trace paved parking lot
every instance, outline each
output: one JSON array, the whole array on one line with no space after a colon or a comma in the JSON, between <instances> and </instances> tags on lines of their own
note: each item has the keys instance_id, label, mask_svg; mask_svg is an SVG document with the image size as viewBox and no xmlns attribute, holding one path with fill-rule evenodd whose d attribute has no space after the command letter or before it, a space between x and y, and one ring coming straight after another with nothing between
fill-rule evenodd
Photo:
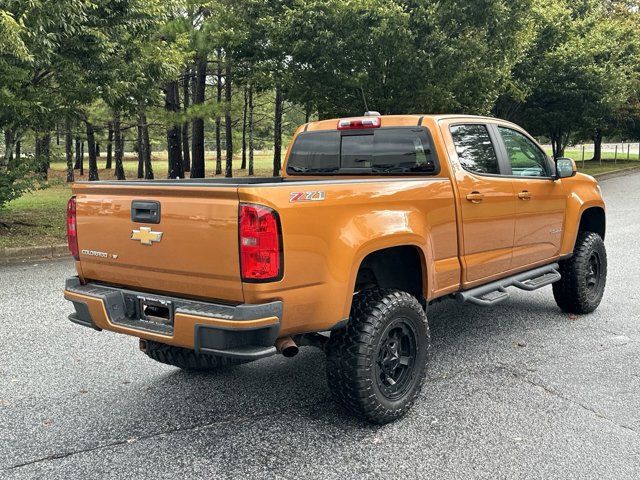
<instances>
[{"instance_id":1,"label":"paved parking lot","mask_svg":"<svg viewBox=\"0 0 640 480\"><path fill-rule=\"evenodd\" d=\"M492 310L443 302L428 308L434 345L429 377L418 403L406 418L388 426L374 427L350 418L331 402L324 377L324 358L320 352L306 347L293 359L273 357L218 374L192 374L155 363L138 351L136 339L82 328L65 320L72 307L60 296L65 277L74 274L71 261L0 267L0 478L181 478L191 476L214 478L418 478L640 478L640 199L640 174L602 182L608 208L609 280L602 306L592 315L572 317L558 311L549 287L529 294L515 290L510 301Z\"/></svg>"}]
</instances>

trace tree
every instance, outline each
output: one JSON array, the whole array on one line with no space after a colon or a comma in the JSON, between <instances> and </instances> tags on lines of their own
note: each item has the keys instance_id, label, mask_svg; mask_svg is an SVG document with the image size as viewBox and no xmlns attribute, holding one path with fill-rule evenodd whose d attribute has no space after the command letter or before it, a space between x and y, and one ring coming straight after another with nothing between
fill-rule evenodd
<instances>
[{"instance_id":1,"label":"tree","mask_svg":"<svg viewBox=\"0 0 640 480\"><path fill-rule=\"evenodd\" d=\"M599 157L602 134L615 112L631 95L631 67L635 63L637 35L607 11L607 2L600 0L586 0L579 2L564 0L545 0L537 3L533 11L536 35L524 58L514 68L515 82L522 86L523 94L519 100L502 98L502 105L516 104L514 120L520 121L532 134L548 136L552 144L553 156L557 158L564 155L564 151L572 136L587 138L592 136L596 145L596 157Z\"/></svg>"},{"instance_id":2,"label":"tree","mask_svg":"<svg viewBox=\"0 0 640 480\"><path fill-rule=\"evenodd\" d=\"M177 118L171 114L176 114L180 111L178 81L172 81L167 83L165 90L165 108L169 115L169 122L171 122L167 130L167 144L169 168L168 169L168 178L184 178L184 170L182 156L182 131L181 124L177 122Z\"/></svg>"}]
</instances>

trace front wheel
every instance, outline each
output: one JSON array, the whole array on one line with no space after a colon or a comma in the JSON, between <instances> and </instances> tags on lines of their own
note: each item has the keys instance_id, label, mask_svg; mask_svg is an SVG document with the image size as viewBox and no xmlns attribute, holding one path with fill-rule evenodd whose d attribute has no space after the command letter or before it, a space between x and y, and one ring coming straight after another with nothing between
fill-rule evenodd
<instances>
[{"instance_id":1,"label":"front wheel","mask_svg":"<svg viewBox=\"0 0 640 480\"><path fill-rule=\"evenodd\" d=\"M573 256L569 259L560 262L560 268L561 280L553 284L553 293L557 304L564 312L580 314L593 312L600 304L605 290L607 270L607 257L604 242L598 234L593 232L580 232L577 238Z\"/></svg>"},{"instance_id":2,"label":"front wheel","mask_svg":"<svg viewBox=\"0 0 640 480\"><path fill-rule=\"evenodd\" d=\"M425 375L430 346L429 328L424 310L416 298L406 292L374 289L359 293L354 297L350 320L346 328L332 332L327 349L327 374L329 387L335 400L353 413L373 423L384 424L402 417L409 409L419 394Z\"/></svg>"}]
</instances>

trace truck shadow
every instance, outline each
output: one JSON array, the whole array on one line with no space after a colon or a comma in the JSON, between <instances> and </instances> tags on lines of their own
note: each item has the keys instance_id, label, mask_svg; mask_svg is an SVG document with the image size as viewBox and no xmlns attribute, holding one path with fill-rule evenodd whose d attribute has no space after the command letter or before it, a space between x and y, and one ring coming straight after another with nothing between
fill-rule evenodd
<instances>
[{"instance_id":1,"label":"truck shadow","mask_svg":"<svg viewBox=\"0 0 640 480\"><path fill-rule=\"evenodd\" d=\"M341 423L357 428L376 428L354 419L333 403L326 383L324 353L314 348L305 346L293 360L277 356L215 373L190 373L174 369L160 380L155 388L182 405L180 415L213 423L237 418L271 415L302 415L334 423L337 417ZM432 340L432 359L428 374L429 379L439 378L450 372L481 361L490 363L509 361L513 355L521 355L516 344L519 338L525 343L529 332L544 328L551 322L566 322L567 318L547 297L516 296L504 304L490 309L459 304L453 301L446 301L430 306L428 311Z\"/></svg>"}]
</instances>

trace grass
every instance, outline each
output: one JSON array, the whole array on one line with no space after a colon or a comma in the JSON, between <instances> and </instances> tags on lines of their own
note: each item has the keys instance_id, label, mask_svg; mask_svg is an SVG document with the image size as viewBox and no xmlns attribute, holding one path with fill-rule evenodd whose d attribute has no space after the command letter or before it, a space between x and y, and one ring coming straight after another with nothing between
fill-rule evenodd
<instances>
[{"instance_id":1,"label":"grass","mask_svg":"<svg viewBox=\"0 0 640 480\"><path fill-rule=\"evenodd\" d=\"M614 152L602 152L603 157L602 162L595 162L590 159L594 153L589 151L585 152L585 162L582 161L582 149L566 149L565 156L573 159L576 163L579 172L585 173L591 175L595 175L608 172L635 166L640 166L638 153L630 153L628 161L626 152L617 154L619 155L616 161Z\"/></svg>"},{"instance_id":2,"label":"grass","mask_svg":"<svg viewBox=\"0 0 640 480\"><path fill-rule=\"evenodd\" d=\"M56 162L51 164L48 188L28 193L8 204L6 208L0 211L0 248L10 247L64 244L66 240L66 204L70 196L70 187L66 182L66 163ZM254 163L255 175L263 177L272 175L272 156L268 153L261 153L255 156ZM152 162L155 178L166 178L168 169L166 153L153 156ZM136 179L138 162L136 156L128 155L123 162L126 178ZM215 177L215 156L207 155L205 165L207 177ZM99 176L101 180L115 179L113 170L99 169ZM84 175L80 176L79 171L75 172L75 181L87 180L88 171L85 163ZM236 168L232 174L237 177L247 176L247 171ZM99 158L99 167L104 167L105 157ZM234 160L234 166L240 166L241 159Z\"/></svg>"},{"instance_id":3,"label":"grass","mask_svg":"<svg viewBox=\"0 0 640 480\"><path fill-rule=\"evenodd\" d=\"M260 153L254 156L254 170L255 176L270 176L272 173L272 154L266 153ZM155 178L166 178L168 170L167 153L159 152L152 155L152 166ZM137 178L138 163L137 157L129 154L123 159L123 166L125 171L125 175L128 180L132 180ZM66 178L66 164L61 162L51 163L50 178L60 179L64 181ZM114 169L108 170L104 169L105 156L98 159L99 177L102 180L116 179ZM207 177L215 177L215 159L214 155L208 154L205 159L205 171ZM84 175L80 176L79 171L75 171L75 181L87 180L88 172L88 166L85 160ZM241 170L238 168L234 168L233 175L239 177L247 176L247 170ZM241 158L234 158L234 167L239 167L241 162ZM223 157L222 166L224 172L225 161Z\"/></svg>"},{"instance_id":4,"label":"grass","mask_svg":"<svg viewBox=\"0 0 640 480\"><path fill-rule=\"evenodd\" d=\"M65 243L66 227L65 219L66 203L70 195L70 188L66 181L66 165L62 163L52 163L49 175L49 188L29 193L20 198L9 203L7 207L0 211L0 248L6 247L48 245ZM606 152L602 162L585 161L583 166L581 159L583 151L575 149L567 149L565 155L575 160L579 171L592 175L634 166L640 166L637 153L630 155L630 160L626 159L626 153L619 155L618 161L614 162L614 154ZM272 175L271 153L260 153L256 155L254 163L256 176L263 177ZM167 178L167 164L166 153L154 154L152 163L156 178ZM132 155L128 155L123 162L127 179L135 179L137 172L137 159ZM206 159L206 167L207 177L212 177L215 170L215 160L213 155L209 154ZM114 179L113 171L102 168L98 172L101 180ZM247 176L247 171L236 168L232 174L237 177ZM87 169L84 176L80 176L76 170L76 180L87 180ZM99 166L104 167L105 157L99 158ZM240 166L240 158L235 158L233 166ZM592 154L587 152L587 157Z\"/></svg>"},{"instance_id":5,"label":"grass","mask_svg":"<svg viewBox=\"0 0 640 480\"><path fill-rule=\"evenodd\" d=\"M0 211L0 248L5 247L45 245L52 245L65 243L66 227L65 218L66 206L70 193L69 188L65 183L54 180L48 188L29 193L9 203L8 207Z\"/></svg>"}]
</instances>

